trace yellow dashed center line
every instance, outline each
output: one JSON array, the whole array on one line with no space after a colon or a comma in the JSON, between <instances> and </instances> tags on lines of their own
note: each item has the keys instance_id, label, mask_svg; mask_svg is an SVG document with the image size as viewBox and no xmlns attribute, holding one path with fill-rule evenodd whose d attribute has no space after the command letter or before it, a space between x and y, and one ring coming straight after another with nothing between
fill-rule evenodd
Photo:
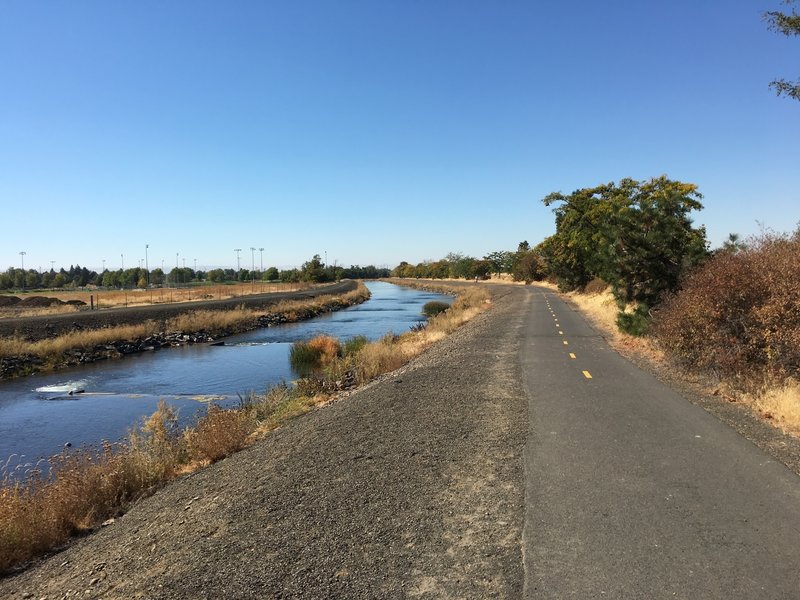
<instances>
[{"instance_id":1,"label":"yellow dashed center line","mask_svg":"<svg viewBox=\"0 0 800 600\"><path fill-rule=\"evenodd\" d=\"M563 335L563 331L560 331L559 329L559 335Z\"/></svg>"},{"instance_id":2,"label":"yellow dashed center line","mask_svg":"<svg viewBox=\"0 0 800 600\"><path fill-rule=\"evenodd\" d=\"M564 340L563 343L564 345L568 345L568 341Z\"/></svg>"},{"instance_id":3,"label":"yellow dashed center line","mask_svg":"<svg viewBox=\"0 0 800 600\"><path fill-rule=\"evenodd\" d=\"M590 379L592 379L592 376L589 371L584 370L582 372L585 378Z\"/></svg>"},{"instance_id":4,"label":"yellow dashed center line","mask_svg":"<svg viewBox=\"0 0 800 600\"><path fill-rule=\"evenodd\" d=\"M572 359L576 359L576 355L573 353L569 353L569 357Z\"/></svg>"}]
</instances>

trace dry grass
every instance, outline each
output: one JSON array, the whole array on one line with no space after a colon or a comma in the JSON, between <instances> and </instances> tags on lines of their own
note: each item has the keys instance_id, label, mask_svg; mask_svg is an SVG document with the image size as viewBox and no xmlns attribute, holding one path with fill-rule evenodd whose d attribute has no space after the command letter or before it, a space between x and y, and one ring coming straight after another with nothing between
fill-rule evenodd
<instances>
[{"instance_id":1,"label":"dry grass","mask_svg":"<svg viewBox=\"0 0 800 600\"><path fill-rule=\"evenodd\" d=\"M68 351L78 349L86 349L120 340L131 340L146 337L156 332L158 328L155 323L148 321L140 324L93 330L84 330L67 333L54 338L32 342L19 338L0 338L0 358L28 355L36 356L53 365Z\"/></svg>"},{"instance_id":2,"label":"dry grass","mask_svg":"<svg viewBox=\"0 0 800 600\"><path fill-rule=\"evenodd\" d=\"M242 410L223 410L215 405L210 405L207 414L200 421L195 428L187 430L185 435L189 454L194 460L215 462L246 447L248 438L255 428L255 423L250 412Z\"/></svg>"},{"instance_id":3,"label":"dry grass","mask_svg":"<svg viewBox=\"0 0 800 600\"><path fill-rule=\"evenodd\" d=\"M326 366L330 364L340 355L342 346L337 339L326 335L321 335L314 338L308 342L309 347L318 353L320 366Z\"/></svg>"},{"instance_id":4,"label":"dry grass","mask_svg":"<svg viewBox=\"0 0 800 600\"><path fill-rule=\"evenodd\" d=\"M751 399L752 403L764 418L772 421L775 425L796 436L800 436L800 382L792 379L778 385L766 386L761 392Z\"/></svg>"},{"instance_id":5,"label":"dry grass","mask_svg":"<svg viewBox=\"0 0 800 600\"><path fill-rule=\"evenodd\" d=\"M75 533L92 529L107 519L123 512L129 504L179 475L221 459L259 439L288 420L329 402L338 392L335 381L347 373L356 374L357 382L362 383L401 366L459 325L489 306L489 294L484 290L468 290L453 303L453 308L431 320L426 328L396 336L388 334L381 340L365 344L342 356L329 352L340 343L332 338L318 343L332 358L325 368L323 378L303 379L293 388L281 383L262 396L251 395L243 399L239 410L223 410L213 404L193 428L178 430L176 413L162 401L156 412L130 433L128 445L117 447L107 444L98 452L83 450L67 452L50 460L52 467L49 477L33 472L24 482L6 476L0 483L0 572L6 571L65 543Z\"/></svg>"},{"instance_id":6,"label":"dry grass","mask_svg":"<svg viewBox=\"0 0 800 600\"><path fill-rule=\"evenodd\" d=\"M4 308L0 309L0 318L17 318L38 316L47 315L64 314L78 312L79 308L73 305L56 305L56 306L37 308L22 309L12 308Z\"/></svg>"},{"instance_id":7,"label":"dry grass","mask_svg":"<svg viewBox=\"0 0 800 600\"><path fill-rule=\"evenodd\" d=\"M168 325L169 329L186 332L195 332L204 331L212 333L234 329L245 323L252 323L264 312L240 306L234 309L222 311L206 310L201 310L185 313L169 320Z\"/></svg>"},{"instance_id":8,"label":"dry grass","mask_svg":"<svg viewBox=\"0 0 800 600\"><path fill-rule=\"evenodd\" d=\"M431 289L444 293L459 293L449 309L429 319L426 327L397 336L390 334L375 342L368 343L352 355L337 359L328 366L326 376L330 387L335 387L332 382L340 381L347 373L353 373L358 384L363 384L380 375L394 370L405 364L431 346L490 306L490 293L480 286L456 287L439 284L425 284L413 281L411 287Z\"/></svg>"}]
</instances>

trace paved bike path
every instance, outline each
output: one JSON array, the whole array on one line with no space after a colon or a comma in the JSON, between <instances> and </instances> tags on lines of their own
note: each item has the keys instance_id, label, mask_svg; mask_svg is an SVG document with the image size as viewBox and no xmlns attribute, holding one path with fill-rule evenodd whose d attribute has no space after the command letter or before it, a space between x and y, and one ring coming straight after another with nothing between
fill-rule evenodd
<instances>
[{"instance_id":1,"label":"paved bike path","mask_svg":"<svg viewBox=\"0 0 800 600\"><path fill-rule=\"evenodd\" d=\"M527 598L800 598L800 478L721 422L615 353L581 316L547 288L531 288L526 299L529 308L520 360L529 399L529 427L526 454L526 513L523 545L526 573L525 592Z\"/></svg>"}]
</instances>

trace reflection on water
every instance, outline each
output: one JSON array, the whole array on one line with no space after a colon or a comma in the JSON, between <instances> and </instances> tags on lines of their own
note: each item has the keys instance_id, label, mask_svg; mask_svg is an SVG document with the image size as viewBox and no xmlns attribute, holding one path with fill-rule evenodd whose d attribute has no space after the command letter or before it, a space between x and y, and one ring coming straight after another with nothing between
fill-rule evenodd
<instances>
[{"instance_id":1,"label":"reflection on water","mask_svg":"<svg viewBox=\"0 0 800 600\"><path fill-rule=\"evenodd\" d=\"M370 282L372 298L366 303L305 322L281 325L226 338L224 346L195 345L138 354L112 361L104 361L53 374L38 375L0 383L0 461L16 453L9 466L24 462L34 463L38 458L59 452L66 445L97 444L104 439L119 440L136 421L154 412L160 399L164 399L177 409L183 423L188 423L212 401L225 405L235 405L241 396L251 391L262 392L276 383L297 378L288 363L289 348L294 341L325 334L345 339L359 334L376 340L388 332L401 333L422 320L421 307L427 300L448 298L440 295L379 282Z\"/></svg>"}]
</instances>

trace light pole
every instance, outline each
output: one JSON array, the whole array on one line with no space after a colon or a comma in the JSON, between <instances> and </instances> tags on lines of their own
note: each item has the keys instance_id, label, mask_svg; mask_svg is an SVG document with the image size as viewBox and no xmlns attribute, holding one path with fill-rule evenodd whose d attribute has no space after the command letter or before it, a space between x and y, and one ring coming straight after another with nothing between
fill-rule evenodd
<instances>
[{"instance_id":1,"label":"light pole","mask_svg":"<svg viewBox=\"0 0 800 600\"><path fill-rule=\"evenodd\" d=\"M24 261L24 257L27 253L25 251L21 251L19 252L21 259L22 281L22 289L24 293L25 287L25 276Z\"/></svg>"},{"instance_id":2,"label":"light pole","mask_svg":"<svg viewBox=\"0 0 800 600\"><path fill-rule=\"evenodd\" d=\"M263 253L264 249L262 246L260 249L259 247L260 255L260 269L263 276Z\"/></svg>"},{"instance_id":3,"label":"light pole","mask_svg":"<svg viewBox=\"0 0 800 600\"><path fill-rule=\"evenodd\" d=\"M176 274L175 279L176 287L177 287L179 272L179 254L180 253L176 252Z\"/></svg>"},{"instance_id":4,"label":"light pole","mask_svg":"<svg viewBox=\"0 0 800 600\"><path fill-rule=\"evenodd\" d=\"M51 262L51 272L54 271L54 265L55 261L53 260L49 261Z\"/></svg>"},{"instance_id":5,"label":"light pole","mask_svg":"<svg viewBox=\"0 0 800 600\"><path fill-rule=\"evenodd\" d=\"M149 244L145 244L145 261L146 279L147 287L149 287L150 283L150 281L148 255Z\"/></svg>"},{"instance_id":6,"label":"light pole","mask_svg":"<svg viewBox=\"0 0 800 600\"><path fill-rule=\"evenodd\" d=\"M238 274L240 270L240 255L241 249L237 248L233 250L236 252L237 260L237 277L238 279Z\"/></svg>"},{"instance_id":7,"label":"light pole","mask_svg":"<svg viewBox=\"0 0 800 600\"><path fill-rule=\"evenodd\" d=\"M102 259L102 271L105 272L105 264L106 260L104 259Z\"/></svg>"},{"instance_id":8,"label":"light pole","mask_svg":"<svg viewBox=\"0 0 800 600\"><path fill-rule=\"evenodd\" d=\"M193 259L194 263L194 270L196 273L197 269L197 259L195 258Z\"/></svg>"},{"instance_id":9,"label":"light pole","mask_svg":"<svg viewBox=\"0 0 800 600\"><path fill-rule=\"evenodd\" d=\"M124 271L124 254L121 253L121 270Z\"/></svg>"}]
</instances>

